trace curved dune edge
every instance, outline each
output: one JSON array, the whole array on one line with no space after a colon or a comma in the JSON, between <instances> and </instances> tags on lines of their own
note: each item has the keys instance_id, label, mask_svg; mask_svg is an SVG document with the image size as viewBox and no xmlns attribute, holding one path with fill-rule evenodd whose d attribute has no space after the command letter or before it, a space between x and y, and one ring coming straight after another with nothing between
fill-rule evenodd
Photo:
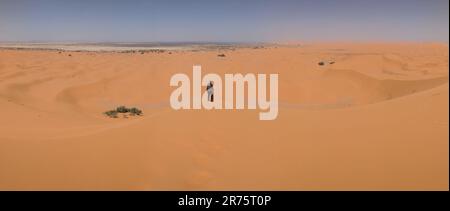
<instances>
[{"instance_id":1,"label":"curved dune edge","mask_svg":"<svg viewBox=\"0 0 450 211\"><path fill-rule=\"evenodd\" d=\"M318 103L314 104L290 103L280 102L279 108L281 113L286 109L317 110L351 108L357 106L366 106L372 104L380 103L397 99L397 98L406 97L430 90L440 86L444 83L448 84L448 77L444 77L432 79L407 81L389 80L377 80L355 72L346 70L332 71L334 72L328 72L325 77L340 77L351 78L356 76L362 78L360 81L352 80L352 82L356 82L365 87L370 87L366 90L357 90L365 93L370 92L370 89L377 94L371 97L371 101L366 104L355 104L351 101L345 101L333 103ZM73 137L82 137L109 130L116 130L128 125L137 123L145 119L154 118L154 117L172 111L167 104L166 107L155 110L141 117L125 120L110 121L105 123L100 123L89 125L83 125L59 128L53 131L50 129L46 135L36 136L32 139L39 140L48 140L61 139ZM82 107L76 107L76 101L70 102L71 106L75 106L73 111L84 113ZM16 138L3 135L2 138L15 139L18 139ZM57 99L59 102L62 98L60 94L59 93ZM65 94L71 99L75 99L77 98ZM98 117L100 118L107 119L107 117ZM66 100L64 103L68 103Z\"/></svg>"}]
</instances>

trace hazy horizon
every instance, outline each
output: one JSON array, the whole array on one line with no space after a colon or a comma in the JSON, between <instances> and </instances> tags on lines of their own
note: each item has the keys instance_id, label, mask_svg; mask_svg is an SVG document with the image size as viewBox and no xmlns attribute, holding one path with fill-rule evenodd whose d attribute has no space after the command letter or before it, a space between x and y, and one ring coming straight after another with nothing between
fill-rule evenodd
<instances>
[{"instance_id":1,"label":"hazy horizon","mask_svg":"<svg viewBox=\"0 0 450 211\"><path fill-rule=\"evenodd\" d=\"M328 0L314 1L299 1L285 0L279 1L251 0L243 2L235 1L125 1L110 1L98 0L92 1L44 0L40 1L20 0L0 0L0 42L160 42L272 42L307 41L395 41L448 42L449 30L449 0L436 0L424 1L420 0L366 1L349 0L335 1Z\"/></svg>"}]
</instances>

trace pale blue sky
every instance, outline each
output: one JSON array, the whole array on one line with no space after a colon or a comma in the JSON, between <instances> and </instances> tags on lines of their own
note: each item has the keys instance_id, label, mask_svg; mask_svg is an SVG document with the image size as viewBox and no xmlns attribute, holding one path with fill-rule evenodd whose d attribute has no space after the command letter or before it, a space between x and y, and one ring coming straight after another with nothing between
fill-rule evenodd
<instances>
[{"instance_id":1,"label":"pale blue sky","mask_svg":"<svg viewBox=\"0 0 450 211\"><path fill-rule=\"evenodd\" d=\"M449 0L239 0L183 0L145 1L131 0L127 1L105 0L0 0L0 41L99 41L128 42L213 41L237 42L280 41L318 41L322 40L331 41L339 40L352 41L448 41L449 31Z\"/></svg>"}]
</instances>

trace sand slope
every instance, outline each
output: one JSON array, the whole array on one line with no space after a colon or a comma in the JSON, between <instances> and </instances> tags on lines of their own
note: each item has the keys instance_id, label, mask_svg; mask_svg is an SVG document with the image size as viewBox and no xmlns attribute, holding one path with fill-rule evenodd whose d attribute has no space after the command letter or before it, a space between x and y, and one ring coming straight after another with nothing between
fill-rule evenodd
<instances>
[{"instance_id":1,"label":"sand slope","mask_svg":"<svg viewBox=\"0 0 450 211\"><path fill-rule=\"evenodd\" d=\"M34 189L177 190L267 190L448 190L448 138L448 46L439 44L416 44L410 43L388 44L364 44L329 43L277 47L220 51L156 53L139 54L0 50L0 157L0 190ZM279 73L280 109L276 121L258 121L258 110L222 111L172 111L167 104L172 89L168 80L174 73L183 72L191 74L193 63L202 65L204 73ZM109 119L101 113L118 105L138 106L144 110L144 117L121 119ZM322 60L334 60L335 64L322 66L316 64ZM217 57L218 52L226 54L224 58Z\"/></svg>"}]
</instances>

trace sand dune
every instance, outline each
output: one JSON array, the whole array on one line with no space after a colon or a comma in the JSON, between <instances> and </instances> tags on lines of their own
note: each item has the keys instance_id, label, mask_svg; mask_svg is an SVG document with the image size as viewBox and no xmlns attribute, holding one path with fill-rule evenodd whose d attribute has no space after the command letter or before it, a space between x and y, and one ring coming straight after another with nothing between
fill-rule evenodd
<instances>
[{"instance_id":1,"label":"sand dune","mask_svg":"<svg viewBox=\"0 0 450 211\"><path fill-rule=\"evenodd\" d=\"M273 46L256 49L246 48L200 51L176 51L160 53L67 52L0 49L0 179L0 190L34 189L41 190L55 189L150 190L333 190L448 190L448 138L448 45L408 43L386 44L315 43L302 45ZM256 110L216 111L174 111L169 108L168 101L173 88L169 86L169 79L175 73L183 72L190 75L194 64L201 65L204 73L279 73L279 116L275 121L258 121ZM119 105L136 106L144 110L144 116L114 119L106 117L102 113ZM323 60L336 62L322 66L317 63ZM216 57L223 52L227 57Z\"/></svg>"}]
</instances>

